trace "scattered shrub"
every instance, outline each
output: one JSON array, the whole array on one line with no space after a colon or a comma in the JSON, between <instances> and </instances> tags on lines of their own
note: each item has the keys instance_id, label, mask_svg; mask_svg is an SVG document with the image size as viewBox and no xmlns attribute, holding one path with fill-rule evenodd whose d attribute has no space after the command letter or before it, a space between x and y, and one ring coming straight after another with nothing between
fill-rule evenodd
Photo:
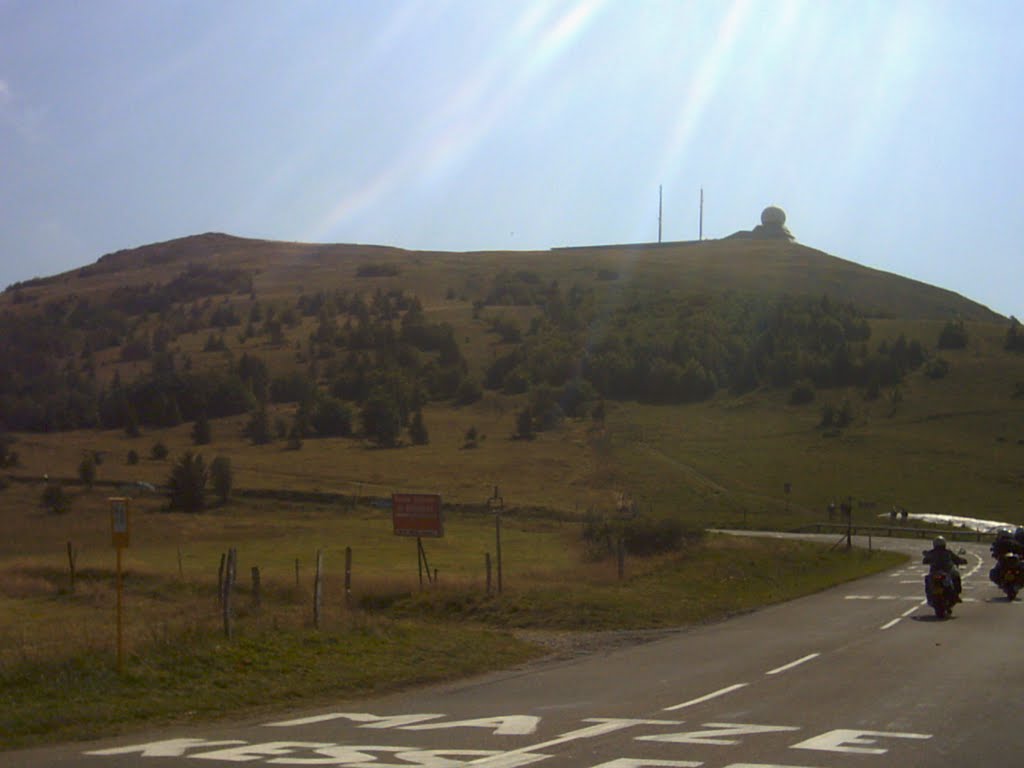
<instances>
[{"instance_id":1,"label":"scattered shrub","mask_svg":"<svg viewBox=\"0 0 1024 768\"><path fill-rule=\"evenodd\" d=\"M14 442L14 438L9 435L5 432L0 431L0 468L12 467L17 465L18 461L18 454L10 449Z\"/></svg>"},{"instance_id":2,"label":"scattered shrub","mask_svg":"<svg viewBox=\"0 0 1024 768\"><path fill-rule=\"evenodd\" d=\"M813 402L815 398L815 392L813 387L809 382L801 381L794 385L790 393L789 402L792 405L803 405Z\"/></svg>"},{"instance_id":3,"label":"scattered shrub","mask_svg":"<svg viewBox=\"0 0 1024 768\"><path fill-rule=\"evenodd\" d=\"M228 500L230 496L233 484L233 474L230 459L223 456L219 456L211 462L209 474L212 481L214 491L218 497L221 504L225 504Z\"/></svg>"},{"instance_id":4,"label":"scattered shrub","mask_svg":"<svg viewBox=\"0 0 1024 768\"><path fill-rule=\"evenodd\" d=\"M968 335L963 320L947 322L940 333L938 344L938 349L961 349L966 348L968 341Z\"/></svg>"},{"instance_id":5,"label":"scattered shrub","mask_svg":"<svg viewBox=\"0 0 1024 768\"><path fill-rule=\"evenodd\" d=\"M429 434L424 422L421 411L416 411L413 416L409 429L410 437L414 445L424 445L429 443Z\"/></svg>"},{"instance_id":6,"label":"scattered shrub","mask_svg":"<svg viewBox=\"0 0 1024 768\"><path fill-rule=\"evenodd\" d=\"M401 405L393 398L382 392L378 392L363 404L361 415L363 431L366 437L373 440L379 447L397 447L402 425Z\"/></svg>"},{"instance_id":7,"label":"scattered shrub","mask_svg":"<svg viewBox=\"0 0 1024 768\"><path fill-rule=\"evenodd\" d=\"M830 403L826 403L822 409L822 417L819 426L826 429L843 429L853 422L853 412L851 404L848 400L844 400L842 404L838 409Z\"/></svg>"},{"instance_id":8,"label":"scattered shrub","mask_svg":"<svg viewBox=\"0 0 1024 768\"><path fill-rule=\"evenodd\" d=\"M253 445L264 445L273 441L273 435L271 430L269 417L265 406L259 405L250 413L250 418L245 428L244 432Z\"/></svg>"},{"instance_id":9,"label":"scattered shrub","mask_svg":"<svg viewBox=\"0 0 1024 768\"><path fill-rule=\"evenodd\" d=\"M93 453L87 452L83 457L78 466L78 474L81 481L87 488L91 489L95 481L97 472L97 464Z\"/></svg>"},{"instance_id":10,"label":"scattered shrub","mask_svg":"<svg viewBox=\"0 0 1024 768\"><path fill-rule=\"evenodd\" d=\"M71 505L71 499L61 484L53 482L46 484L42 494L41 501L43 507L53 514L64 514L70 511Z\"/></svg>"},{"instance_id":11,"label":"scattered shrub","mask_svg":"<svg viewBox=\"0 0 1024 768\"><path fill-rule=\"evenodd\" d=\"M204 496L209 474L201 455L186 451L175 464L168 480L168 485L170 492L169 509L179 509L186 512L198 512L205 508L205 500Z\"/></svg>"},{"instance_id":12,"label":"scattered shrub","mask_svg":"<svg viewBox=\"0 0 1024 768\"><path fill-rule=\"evenodd\" d=\"M322 397L317 402L311 414L311 422L318 435L322 437L346 437L352 435L353 425L353 414L351 408L340 399L332 397Z\"/></svg>"},{"instance_id":13,"label":"scattered shrub","mask_svg":"<svg viewBox=\"0 0 1024 768\"><path fill-rule=\"evenodd\" d=\"M212 439L212 434L209 419L205 414L201 414L196 420L193 425L191 436L194 445L205 445L210 443Z\"/></svg>"},{"instance_id":14,"label":"scattered shrub","mask_svg":"<svg viewBox=\"0 0 1024 768\"><path fill-rule=\"evenodd\" d=\"M227 346L222 335L218 335L210 333L203 347L203 352L220 352L227 351Z\"/></svg>"},{"instance_id":15,"label":"scattered shrub","mask_svg":"<svg viewBox=\"0 0 1024 768\"><path fill-rule=\"evenodd\" d=\"M622 519L613 519L591 511L584 519L582 535L591 556L598 558L614 553L620 540L628 554L635 556L648 556L681 550L685 543L697 541L704 535L702 529L688 527L682 521L672 518L655 518L647 516L639 516Z\"/></svg>"},{"instance_id":16,"label":"scattered shrub","mask_svg":"<svg viewBox=\"0 0 1024 768\"><path fill-rule=\"evenodd\" d=\"M687 528L680 520L672 518L652 518L642 516L626 521L622 533L624 546L630 555L645 556L680 550L686 541L695 541L703 536L703 530Z\"/></svg>"},{"instance_id":17,"label":"scattered shrub","mask_svg":"<svg viewBox=\"0 0 1024 768\"><path fill-rule=\"evenodd\" d=\"M928 377L935 380L942 379L948 374L950 367L949 363L944 358L936 357L929 361L925 368L925 372Z\"/></svg>"},{"instance_id":18,"label":"scattered shrub","mask_svg":"<svg viewBox=\"0 0 1024 768\"><path fill-rule=\"evenodd\" d=\"M478 401L482 398L483 390L479 382L469 378L465 378L459 384L455 399L456 404L461 405L468 405Z\"/></svg>"},{"instance_id":19,"label":"scattered shrub","mask_svg":"<svg viewBox=\"0 0 1024 768\"><path fill-rule=\"evenodd\" d=\"M864 393L864 399L867 401L874 401L879 399L881 395L881 388L877 378L873 378L868 384Z\"/></svg>"}]
</instances>

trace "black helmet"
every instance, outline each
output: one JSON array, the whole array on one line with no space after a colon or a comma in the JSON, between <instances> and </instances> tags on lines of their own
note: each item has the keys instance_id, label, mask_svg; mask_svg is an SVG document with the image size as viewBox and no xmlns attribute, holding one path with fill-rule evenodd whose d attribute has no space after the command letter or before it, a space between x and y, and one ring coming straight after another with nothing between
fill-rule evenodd
<instances>
[{"instance_id":1,"label":"black helmet","mask_svg":"<svg viewBox=\"0 0 1024 768\"><path fill-rule=\"evenodd\" d=\"M933 547L936 549L946 549L946 541L943 536L939 535L933 539Z\"/></svg>"}]
</instances>

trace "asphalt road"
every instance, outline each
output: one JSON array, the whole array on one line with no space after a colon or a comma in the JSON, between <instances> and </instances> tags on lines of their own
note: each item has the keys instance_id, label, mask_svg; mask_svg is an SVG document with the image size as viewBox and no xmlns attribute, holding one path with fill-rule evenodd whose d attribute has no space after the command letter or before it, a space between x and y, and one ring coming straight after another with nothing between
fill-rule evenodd
<instances>
[{"instance_id":1,"label":"asphalt road","mask_svg":"<svg viewBox=\"0 0 1024 768\"><path fill-rule=\"evenodd\" d=\"M649 766L706 766L710 768L808 768L1019 765L1024 763L1024 676L1020 666L1024 602L1010 602L989 583L987 546L965 545L970 563L964 569L964 601L949 619L940 622L923 602L923 567L917 564L712 625L673 633L655 641L569 659L542 662L465 681L313 711L297 711L259 722L191 726L103 741L0 754L0 765L21 768L199 768L203 766L346 766L350 768L453 767L511 768L533 764L571 768L643 768ZM884 541L919 557L924 541Z\"/></svg>"}]
</instances>

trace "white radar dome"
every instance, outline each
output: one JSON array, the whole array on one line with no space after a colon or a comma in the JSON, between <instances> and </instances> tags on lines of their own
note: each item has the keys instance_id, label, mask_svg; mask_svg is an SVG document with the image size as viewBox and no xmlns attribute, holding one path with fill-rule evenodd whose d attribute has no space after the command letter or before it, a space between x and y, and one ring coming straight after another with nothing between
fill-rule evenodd
<instances>
[{"instance_id":1,"label":"white radar dome","mask_svg":"<svg viewBox=\"0 0 1024 768\"><path fill-rule=\"evenodd\" d=\"M784 226L786 219L786 214L782 208L775 206L768 206L763 211L761 215L761 224L767 226Z\"/></svg>"}]
</instances>

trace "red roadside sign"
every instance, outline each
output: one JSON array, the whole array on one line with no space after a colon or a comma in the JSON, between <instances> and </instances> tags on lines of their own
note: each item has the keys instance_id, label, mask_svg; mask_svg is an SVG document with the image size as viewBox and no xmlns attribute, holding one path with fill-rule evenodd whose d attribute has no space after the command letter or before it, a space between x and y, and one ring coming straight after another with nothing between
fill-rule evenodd
<instances>
[{"instance_id":1,"label":"red roadside sign","mask_svg":"<svg viewBox=\"0 0 1024 768\"><path fill-rule=\"evenodd\" d=\"M429 537L444 537L441 499L439 494L392 494L392 511L394 534L402 536Z\"/></svg>"}]
</instances>

